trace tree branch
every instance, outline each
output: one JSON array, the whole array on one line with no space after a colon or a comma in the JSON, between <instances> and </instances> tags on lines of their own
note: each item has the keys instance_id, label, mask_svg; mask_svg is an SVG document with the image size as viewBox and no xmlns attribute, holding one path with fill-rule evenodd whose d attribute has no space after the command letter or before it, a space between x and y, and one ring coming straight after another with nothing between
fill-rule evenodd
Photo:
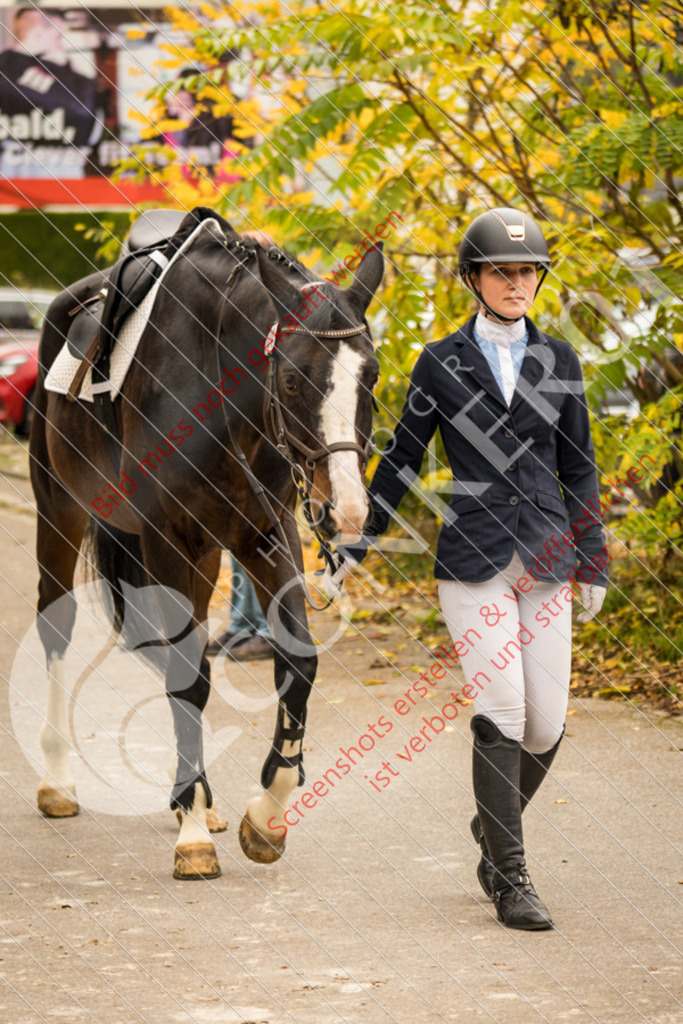
<instances>
[{"instance_id":1,"label":"tree branch","mask_svg":"<svg viewBox=\"0 0 683 1024\"><path fill-rule=\"evenodd\" d=\"M637 43L635 33L635 28L633 10L634 5L629 2L628 7L629 30L632 59L631 65L634 76L639 85L649 112L653 110L653 102L644 80L637 55L636 48Z\"/></svg>"},{"instance_id":2,"label":"tree branch","mask_svg":"<svg viewBox=\"0 0 683 1024\"><path fill-rule=\"evenodd\" d=\"M497 57L518 83L522 86L524 90L530 91L544 111L549 121L561 129L562 124L555 112L531 83L529 80L524 78L502 53L498 53Z\"/></svg>"},{"instance_id":3,"label":"tree branch","mask_svg":"<svg viewBox=\"0 0 683 1024\"><path fill-rule=\"evenodd\" d=\"M416 114L426 130L438 145L442 147L458 167L464 170L488 192L489 192L499 205L505 206L507 202L506 198L477 172L471 167L465 165L464 161L450 146L430 123L424 113L415 102L406 82L405 86L401 81L400 72L394 71L394 78L397 87Z\"/></svg>"}]
</instances>

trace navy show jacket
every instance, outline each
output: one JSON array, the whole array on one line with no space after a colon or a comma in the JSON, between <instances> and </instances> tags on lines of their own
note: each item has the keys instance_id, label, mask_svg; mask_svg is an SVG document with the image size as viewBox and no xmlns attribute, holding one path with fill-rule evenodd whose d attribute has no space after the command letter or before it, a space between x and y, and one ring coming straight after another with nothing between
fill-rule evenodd
<instances>
[{"instance_id":1,"label":"navy show jacket","mask_svg":"<svg viewBox=\"0 0 683 1024\"><path fill-rule=\"evenodd\" d=\"M426 345L415 364L401 418L378 466L369 489L373 518L364 536L365 545L387 529L393 512L420 470L424 452L436 429L440 430L453 477L452 492L438 542L434 576L476 583L490 579L509 564L517 547L526 569L538 580L567 580L567 573L578 565L585 581L605 585L607 557L601 521L598 482L579 358L568 343L543 334L527 317L528 341L515 392L508 407L486 359L473 336L474 316L461 329L439 341ZM348 547L349 553L361 557L359 548ZM572 547L567 534L571 529L576 548Z\"/></svg>"}]
</instances>

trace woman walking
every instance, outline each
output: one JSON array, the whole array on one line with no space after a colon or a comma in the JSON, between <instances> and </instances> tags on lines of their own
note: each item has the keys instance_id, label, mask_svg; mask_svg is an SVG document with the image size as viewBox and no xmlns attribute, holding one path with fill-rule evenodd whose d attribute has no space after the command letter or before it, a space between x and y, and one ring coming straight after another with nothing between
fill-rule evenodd
<instances>
[{"instance_id":1,"label":"woman walking","mask_svg":"<svg viewBox=\"0 0 683 1024\"><path fill-rule=\"evenodd\" d=\"M525 213L504 207L477 216L464 234L459 253L459 273L476 299L478 310L458 331L424 348L415 365L401 418L369 487L374 519L359 545L345 548L340 568L326 579L331 592L389 524L391 516L420 470L424 450L438 427L453 476L452 494L438 542L435 569L442 611L453 639L467 644L461 667L475 695L473 719L473 786L477 812L470 825L482 852L477 874L484 891L495 903L499 920L509 927L531 930L553 927L550 913L535 891L527 873L521 815L542 782L556 754L564 730L570 679L572 586L578 586L585 622L600 610L605 593L608 556L600 519L597 475L579 359L568 343L543 334L526 315L550 266L547 246L539 226Z\"/></svg>"}]
</instances>

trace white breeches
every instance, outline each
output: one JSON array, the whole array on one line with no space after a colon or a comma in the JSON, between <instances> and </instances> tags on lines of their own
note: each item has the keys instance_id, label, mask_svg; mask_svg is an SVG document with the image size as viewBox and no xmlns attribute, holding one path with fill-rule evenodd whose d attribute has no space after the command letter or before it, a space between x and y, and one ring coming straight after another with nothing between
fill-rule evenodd
<instances>
[{"instance_id":1,"label":"white breeches","mask_svg":"<svg viewBox=\"0 0 683 1024\"><path fill-rule=\"evenodd\" d=\"M507 568L490 580L480 583L439 580L439 597L442 610L461 661L468 684L476 677L474 711L489 718L506 737L521 742L530 753L542 753L553 747L561 735L566 715L571 667L571 611L573 594L567 583L535 581L526 572L517 553ZM514 585L526 577L525 594Z\"/></svg>"}]
</instances>

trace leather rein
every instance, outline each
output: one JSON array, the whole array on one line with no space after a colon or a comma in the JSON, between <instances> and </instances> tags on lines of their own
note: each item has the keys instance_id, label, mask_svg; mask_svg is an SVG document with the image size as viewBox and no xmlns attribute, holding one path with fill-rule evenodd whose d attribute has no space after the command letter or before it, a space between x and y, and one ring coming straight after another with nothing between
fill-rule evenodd
<instances>
[{"instance_id":1,"label":"leather rein","mask_svg":"<svg viewBox=\"0 0 683 1024\"><path fill-rule=\"evenodd\" d=\"M319 558L323 558L333 573L337 567L330 545L320 532L311 507L311 495L314 471L318 462L336 452L353 451L359 454L363 471L373 450L372 437L363 446L351 441L335 442L315 448L308 446L290 430L285 421L277 377L278 347L282 338L298 334L305 334L315 339L335 339L352 337L367 332L367 325L361 324L347 328L315 331L302 327L283 330L277 321L271 328L264 349L269 361L266 380L263 408L265 434L289 464L293 482L300 497L305 518L320 547ZM293 567L295 563L286 534L265 489L253 472L246 456L234 435L224 406L224 418L230 442L255 496L266 513L273 529L284 542ZM227 279L223 295L223 309L234 280L248 260L255 257L255 252L238 242L227 245L229 249L243 254ZM329 598L324 605L316 605L311 599L304 579L301 579L305 597L310 607L316 610L326 610L333 602L334 598ZM283 254L276 252L271 258L290 263ZM298 456L304 458L304 469L300 464ZM220 371L220 353L217 349L218 361Z\"/></svg>"}]
</instances>

